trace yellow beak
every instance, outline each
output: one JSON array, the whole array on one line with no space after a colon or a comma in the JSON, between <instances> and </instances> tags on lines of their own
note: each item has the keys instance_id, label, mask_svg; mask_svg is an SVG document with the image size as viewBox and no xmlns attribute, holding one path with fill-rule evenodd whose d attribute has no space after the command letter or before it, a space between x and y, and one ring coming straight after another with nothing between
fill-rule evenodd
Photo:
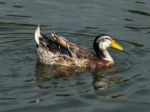
<instances>
[{"instance_id":1,"label":"yellow beak","mask_svg":"<svg viewBox=\"0 0 150 112\"><path fill-rule=\"evenodd\" d=\"M114 40L113 39L110 47L114 48L120 51L123 51L123 48Z\"/></svg>"}]
</instances>

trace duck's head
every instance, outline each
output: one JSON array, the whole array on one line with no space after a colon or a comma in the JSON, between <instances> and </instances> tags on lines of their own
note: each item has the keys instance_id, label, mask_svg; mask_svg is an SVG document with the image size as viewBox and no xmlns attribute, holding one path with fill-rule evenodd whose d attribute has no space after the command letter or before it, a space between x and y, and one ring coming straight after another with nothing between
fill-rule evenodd
<instances>
[{"instance_id":1,"label":"duck's head","mask_svg":"<svg viewBox=\"0 0 150 112\"><path fill-rule=\"evenodd\" d=\"M111 56L109 54L107 50L107 48L111 47L116 49L120 51L123 51L123 48L113 39L107 34L102 34L98 36L97 36L94 41L93 44L94 49L99 58L105 60L112 61L113 63L113 60Z\"/></svg>"}]
</instances>

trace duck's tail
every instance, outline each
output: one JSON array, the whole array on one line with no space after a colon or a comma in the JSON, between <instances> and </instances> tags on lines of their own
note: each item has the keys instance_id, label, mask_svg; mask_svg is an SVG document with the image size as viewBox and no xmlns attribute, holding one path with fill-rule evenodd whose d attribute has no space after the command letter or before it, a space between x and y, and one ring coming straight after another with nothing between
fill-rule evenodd
<instances>
[{"instance_id":1,"label":"duck's tail","mask_svg":"<svg viewBox=\"0 0 150 112\"><path fill-rule=\"evenodd\" d=\"M39 45L39 39L42 38L40 25L39 24L36 30L35 31L35 35L34 33L36 43Z\"/></svg>"}]
</instances>

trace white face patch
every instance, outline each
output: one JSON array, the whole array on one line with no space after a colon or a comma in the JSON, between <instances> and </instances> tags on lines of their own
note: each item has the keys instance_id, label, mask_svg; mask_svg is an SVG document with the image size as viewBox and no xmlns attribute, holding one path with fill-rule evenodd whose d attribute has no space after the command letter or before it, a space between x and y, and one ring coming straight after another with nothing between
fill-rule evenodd
<instances>
[{"instance_id":1,"label":"white face patch","mask_svg":"<svg viewBox=\"0 0 150 112\"><path fill-rule=\"evenodd\" d=\"M109 36L101 36L96 42L98 43L99 47L99 48L101 51L102 55L100 57L104 60L111 61L109 62L114 63L113 59L107 50L107 48L111 46L112 40L113 39Z\"/></svg>"},{"instance_id":2,"label":"white face patch","mask_svg":"<svg viewBox=\"0 0 150 112\"><path fill-rule=\"evenodd\" d=\"M102 36L102 37L97 40L97 41L99 44L99 48L103 50L106 50L106 48L110 47L111 43L111 39L112 41L111 37L107 36Z\"/></svg>"}]
</instances>

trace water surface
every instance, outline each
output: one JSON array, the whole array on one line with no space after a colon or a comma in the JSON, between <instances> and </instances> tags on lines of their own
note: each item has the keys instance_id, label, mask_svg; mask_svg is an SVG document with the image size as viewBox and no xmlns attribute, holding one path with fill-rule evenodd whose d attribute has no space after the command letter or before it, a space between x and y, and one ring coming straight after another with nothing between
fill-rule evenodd
<instances>
[{"instance_id":1,"label":"water surface","mask_svg":"<svg viewBox=\"0 0 150 112\"><path fill-rule=\"evenodd\" d=\"M114 1L106 0L105 1L93 0L89 1L85 0L68 0L64 1L56 0L31 0L12 0L2 0L0 3L0 9L1 13L0 18L0 76L0 111L5 112L24 112L28 111L37 112L45 112L49 111L54 112L96 112L100 111L105 112L149 112L150 108L150 67L149 69L150 61L150 44L149 46L150 38L150 0L118 0ZM117 52L116 50L110 49L109 50L111 54L114 58L116 63L111 69L103 70L88 70L67 68L63 67L49 66L38 63L36 53L35 47L34 34L37 24L41 25L45 33L55 32L66 37L72 41L86 47L90 50L92 50L92 43L95 35L102 33L107 33L111 35L124 47L126 53Z\"/></svg>"}]
</instances>

